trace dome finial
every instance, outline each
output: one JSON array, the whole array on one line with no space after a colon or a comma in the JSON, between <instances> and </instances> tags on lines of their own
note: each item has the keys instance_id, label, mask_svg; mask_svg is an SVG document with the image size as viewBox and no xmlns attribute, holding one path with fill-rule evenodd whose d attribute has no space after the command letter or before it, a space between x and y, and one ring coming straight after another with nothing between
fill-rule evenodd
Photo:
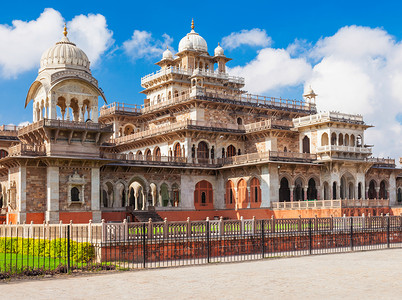
<instances>
[{"instance_id":1,"label":"dome finial","mask_svg":"<svg viewBox=\"0 0 402 300\"><path fill-rule=\"evenodd\" d=\"M68 33L67 31L67 27L65 22L64 26L64 30L63 33L66 38Z\"/></svg>"},{"instance_id":2,"label":"dome finial","mask_svg":"<svg viewBox=\"0 0 402 300\"><path fill-rule=\"evenodd\" d=\"M194 21L192 17L191 29L194 30L195 26L194 25Z\"/></svg>"}]
</instances>

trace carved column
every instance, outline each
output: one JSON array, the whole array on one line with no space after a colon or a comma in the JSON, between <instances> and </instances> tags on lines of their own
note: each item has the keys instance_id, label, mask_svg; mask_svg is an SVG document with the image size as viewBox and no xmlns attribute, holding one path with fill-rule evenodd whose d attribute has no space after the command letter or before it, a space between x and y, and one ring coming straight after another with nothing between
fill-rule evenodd
<instances>
[{"instance_id":1,"label":"carved column","mask_svg":"<svg viewBox=\"0 0 402 300\"><path fill-rule=\"evenodd\" d=\"M66 101L66 110L67 108L66 120L69 121L70 119L70 103L71 105L70 101L72 101L68 98Z\"/></svg>"},{"instance_id":2,"label":"carved column","mask_svg":"<svg viewBox=\"0 0 402 300\"><path fill-rule=\"evenodd\" d=\"M294 186L291 186L290 189L290 202L293 202L294 200Z\"/></svg>"},{"instance_id":3,"label":"carved column","mask_svg":"<svg viewBox=\"0 0 402 300\"><path fill-rule=\"evenodd\" d=\"M47 222L52 223L59 223L59 167L51 166L47 166L47 202L46 213L45 218Z\"/></svg>"}]
</instances>

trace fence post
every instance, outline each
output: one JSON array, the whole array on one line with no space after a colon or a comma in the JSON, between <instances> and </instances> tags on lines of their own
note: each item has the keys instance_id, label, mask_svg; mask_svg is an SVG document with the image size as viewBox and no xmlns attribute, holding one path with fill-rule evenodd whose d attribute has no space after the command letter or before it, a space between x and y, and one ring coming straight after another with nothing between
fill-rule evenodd
<instances>
[{"instance_id":1,"label":"fence post","mask_svg":"<svg viewBox=\"0 0 402 300\"><path fill-rule=\"evenodd\" d=\"M143 243L143 268L146 268L146 231L145 233L146 228L146 224L144 222L142 228L143 233L142 237Z\"/></svg>"},{"instance_id":2,"label":"fence post","mask_svg":"<svg viewBox=\"0 0 402 300\"><path fill-rule=\"evenodd\" d=\"M67 273L71 272L70 271L70 224L68 224L67 227Z\"/></svg>"},{"instance_id":3,"label":"fence post","mask_svg":"<svg viewBox=\"0 0 402 300\"><path fill-rule=\"evenodd\" d=\"M240 219L241 222L240 235L243 235L244 231L244 223L243 216L241 216Z\"/></svg>"},{"instance_id":4,"label":"fence post","mask_svg":"<svg viewBox=\"0 0 402 300\"><path fill-rule=\"evenodd\" d=\"M302 226L302 222L301 215L299 215L298 224L298 231L301 232L303 231Z\"/></svg>"},{"instance_id":5,"label":"fence post","mask_svg":"<svg viewBox=\"0 0 402 300\"><path fill-rule=\"evenodd\" d=\"M207 217L206 220L206 230L207 246L207 263L210 263L210 236L209 217Z\"/></svg>"},{"instance_id":6,"label":"fence post","mask_svg":"<svg viewBox=\"0 0 402 300\"><path fill-rule=\"evenodd\" d=\"M128 239L128 226L127 219L125 219L123 220L124 232L124 241L126 242Z\"/></svg>"},{"instance_id":7,"label":"fence post","mask_svg":"<svg viewBox=\"0 0 402 300\"><path fill-rule=\"evenodd\" d=\"M187 217L187 237L191 237L191 226L190 217Z\"/></svg>"},{"instance_id":8,"label":"fence post","mask_svg":"<svg viewBox=\"0 0 402 300\"><path fill-rule=\"evenodd\" d=\"M165 216L163 230L163 235L165 239L168 237L168 228L167 223L167 219Z\"/></svg>"},{"instance_id":9,"label":"fence post","mask_svg":"<svg viewBox=\"0 0 402 300\"><path fill-rule=\"evenodd\" d=\"M92 227L91 229L92 225L92 219L90 219L88 225L88 242L92 242Z\"/></svg>"},{"instance_id":10,"label":"fence post","mask_svg":"<svg viewBox=\"0 0 402 300\"><path fill-rule=\"evenodd\" d=\"M148 235L148 239L151 239L153 234L152 225L152 218L149 218L148 222L147 231Z\"/></svg>"},{"instance_id":11,"label":"fence post","mask_svg":"<svg viewBox=\"0 0 402 300\"><path fill-rule=\"evenodd\" d=\"M256 223L255 225L256 221L256 217L254 216L253 215L252 224L252 235L255 236L257 230L256 229Z\"/></svg>"},{"instance_id":12,"label":"fence post","mask_svg":"<svg viewBox=\"0 0 402 300\"><path fill-rule=\"evenodd\" d=\"M275 231L275 219L273 215L271 217L271 226L272 224L271 230L273 234Z\"/></svg>"},{"instance_id":13,"label":"fence post","mask_svg":"<svg viewBox=\"0 0 402 300\"><path fill-rule=\"evenodd\" d=\"M390 218L388 214L387 217L387 248L390 248Z\"/></svg>"},{"instance_id":14,"label":"fence post","mask_svg":"<svg viewBox=\"0 0 402 300\"><path fill-rule=\"evenodd\" d=\"M219 236L222 237L224 236L224 229L223 218L221 215L219 222L220 220L219 225Z\"/></svg>"},{"instance_id":15,"label":"fence post","mask_svg":"<svg viewBox=\"0 0 402 300\"><path fill-rule=\"evenodd\" d=\"M308 230L309 236L309 253L311 256L312 252L312 222L310 217L309 220L309 232Z\"/></svg>"},{"instance_id":16,"label":"fence post","mask_svg":"<svg viewBox=\"0 0 402 300\"><path fill-rule=\"evenodd\" d=\"M334 226L334 224L333 226L334 219L333 215L331 215L330 230L332 234Z\"/></svg>"},{"instance_id":17,"label":"fence post","mask_svg":"<svg viewBox=\"0 0 402 300\"><path fill-rule=\"evenodd\" d=\"M264 220L261 220L260 229L261 227L261 236L262 252L262 258L264 258L265 254L265 239L264 224Z\"/></svg>"},{"instance_id":18,"label":"fence post","mask_svg":"<svg viewBox=\"0 0 402 300\"><path fill-rule=\"evenodd\" d=\"M353 217L350 217L350 248L352 252L353 250Z\"/></svg>"}]
</instances>

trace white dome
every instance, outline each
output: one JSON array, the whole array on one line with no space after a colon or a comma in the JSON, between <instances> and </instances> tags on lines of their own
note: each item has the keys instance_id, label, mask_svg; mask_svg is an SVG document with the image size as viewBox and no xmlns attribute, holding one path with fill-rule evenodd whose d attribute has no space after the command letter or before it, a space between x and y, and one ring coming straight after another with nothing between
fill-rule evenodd
<instances>
[{"instance_id":1,"label":"white dome","mask_svg":"<svg viewBox=\"0 0 402 300\"><path fill-rule=\"evenodd\" d=\"M184 37L183 37L179 43L179 52L189 49L184 46L188 43L187 40L189 40L190 41L194 50L203 51L207 52L208 50L207 44L204 38L202 37L197 33L193 30L189 33Z\"/></svg>"},{"instance_id":2,"label":"white dome","mask_svg":"<svg viewBox=\"0 0 402 300\"><path fill-rule=\"evenodd\" d=\"M219 43L218 42L218 46L215 48L214 53L215 56L224 56L224 51L222 47L221 47Z\"/></svg>"},{"instance_id":3,"label":"white dome","mask_svg":"<svg viewBox=\"0 0 402 300\"><path fill-rule=\"evenodd\" d=\"M163 58L161 59L167 59L172 60L173 58L173 53L167 48L163 53Z\"/></svg>"},{"instance_id":4,"label":"white dome","mask_svg":"<svg viewBox=\"0 0 402 300\"><path fill-rule=\"evenodd\" d=\"M76 68L83 69L90 72L89 65L90 67L90 62L87 56L84 51L79 48L66 37L67 33L65 30L65 36L57 43L52 47L45 51L42 55L40 63L42 69L46 68L50 68L71 67Z\"/></svg>"}]
</instances>

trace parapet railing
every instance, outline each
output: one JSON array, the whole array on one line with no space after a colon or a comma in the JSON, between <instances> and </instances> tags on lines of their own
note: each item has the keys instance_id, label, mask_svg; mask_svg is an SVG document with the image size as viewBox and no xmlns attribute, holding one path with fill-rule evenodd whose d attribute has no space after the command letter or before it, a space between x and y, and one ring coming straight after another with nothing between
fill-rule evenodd
<instances>
[{"instance_id":1,"label":"parapet railing","mask_svg":"<svg viewBox=\"0 0 402 300\"><path fill-rule=\"evenodd\" d=\"M370 157L365 159L367 160L365 161L372 162L376 165L382 166L382 165L386 166L390 166L394 167L396 166L396 162L395 159L385 158L380 158Z\"/></svg>"},{"instance_id":2,"label":"parapet railing","mask_svg":"<svg viewBox=\"0 0 402 300\"><path fill-rule=\"evenodd\" d=\"M18 130L18 135L23 135L43 127L63 128L67 129L90 130L112 131L114 126L107 124L96 123L90 122L80 122L64 120L43 119L36 122L28 125Z\"/></svg>"},{"instance_id":3,"label":"parapet railing","mask_svg":"<svg viewBox=\"0 0 402 300\"><path fill-rule=\"evenodd\" d=\"M116 102L112 103L101 107L100 112L100 116L104 116L116 112L123 112L136 113L140 114L142 106L140 105L135 104L131 104Z\"/></svg>"},{"instance_id":4,"label":"parapet railing","mask_svg":"<svg viewBox=\"0 0 402 300\"><path fill-rule=\"evenodd\" d=\"M35 145L23 144L19 144L9 148L9 155L7 155L11 157L20 156L45 156L46 154L46 149L45 145Z\"/></svg>"},{"instance_id":5,"label":"parapet railing","mask_svg":"<svg viewBox=\"0 0 402 300\"><path fill-rule=\"evenodd\" d=\"M1 125L0 128L0 136L17 136L18 130L23 127L19 126L11 125Z\"/></svg>"},{"instance_id":6,"label":"parapet railing","mask_svg":"<svg viewBox=\"0 0 402 300\"><path fill-rule=\"evenodd\" d=\"M297 127L302 126L307 124L318 123L329 121L340 121L359 124L364 124L363 118L361 115L357 115L335 112L323 112L325 113L321 113L303 117L293 119L294 126Z\"/></svg>"},{"instance_id":7,"label":"parapet railing","mask_svg":"<svg viewBox=\"0 0 402 300\"><path fill-rule=\"evenodd\" d=\"M271 209L280 210L289 210L308 209L319 208L323 209L328 208L343 208L366 207L388 207L390 202L389 199L337 199L335 200L314 200L302 201L280 202L271 202Z\"/></svg>"},{"instance_id":8,"label":"parapet railing","mask_svg":"<svg viewBox=\"0 0 402 300\"><path fill-rule=\"evenodd\" d=\"M362 153L363 154L370 154L372 153L372 149L371 148L361 147L348 146L338 145L326 145L324 146L318 146L317 148L317 152L337 151L342 152Z\"/></svg>"}]
</instances>

